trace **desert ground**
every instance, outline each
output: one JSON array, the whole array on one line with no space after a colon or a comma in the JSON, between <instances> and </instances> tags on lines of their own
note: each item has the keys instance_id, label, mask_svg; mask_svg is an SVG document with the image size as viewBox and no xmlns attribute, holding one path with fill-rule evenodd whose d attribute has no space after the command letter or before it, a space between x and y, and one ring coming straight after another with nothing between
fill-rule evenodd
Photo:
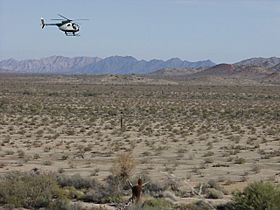
<instances>
[{"instance_id":1,"label":"desert ground","mask_svg":"<svg viewBox=\"0 0 280 210\"><path fill-rule=\"evenodd\" d=\"M247 184L257 180L267 180L280 184L280 85L221 85L209 84L205 85L173 80L167 80L134 76L101 76L17 75L2 74L0 80L0 174L4 175L12 171L30 171L35 168L41 171L50 171L69 176L78 174L82 177L92 177L101 181L112 173L112 168L117 157L123 153L131 153L135 161L135 168L130 175L132 180L140 176L145 177L156 183L164 183L172 177L180 182L179 188L186 189L213 180L223 187L229 196L232 191L244 188ZM119 77L127 82L118 82ZM180 198L185 195L176 193Z\"/></svg>"}]
</instances>

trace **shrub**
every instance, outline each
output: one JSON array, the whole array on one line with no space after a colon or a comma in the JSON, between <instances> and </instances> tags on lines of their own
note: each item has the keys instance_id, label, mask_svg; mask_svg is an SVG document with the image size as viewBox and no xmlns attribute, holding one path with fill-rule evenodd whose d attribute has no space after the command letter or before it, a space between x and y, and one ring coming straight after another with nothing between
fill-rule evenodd
<instances>
[{"instance_id":1,"label":"shrub","mask_svg":"<svg viewBox=\"0 0 280 210\"><path fill-rule=\"evenodd\" d=\"M83 191L78 190L72 186L63 188L65 191L65 195L68 197L66 198L73 199L79 199L84 195Z\"/></svg>"},{"instance_id":2,"label":"shrub","mask_svg":"<svg viewBox=\"0 0 280 210\"><path fill-rule=\"evenodd\" d=\"M202 201L199 201L194 203L182 205L176 207L175 210L213 210L213 208L208 204L201 200Z\"/></svg>"},{"instance_id":3,"label":"shrub","mask_svg":"<svg viewBox=\"0 0 280 210\"><path fill-rule=\"evenodd\" d=\"M57 179L58 184L62 187L71 186L75 187L77 189L87 189L95 186L99 184L94 179L86 178L81 177L79 174L75 174L77 175L69 176L58 176Z\"/></svg>"},{"instance_id":4,"label":"shrub","mask_svg":"<svg viewBox=\"0 0 280 210\"><path fill-rule=\"evenodd\" d=\"M237 157L234 162L236 164L243 164L247 161L243 158Z\"/></svg>"},{"instance_id":5,"label":"shrub","mask_svg":"<svg viewBox=\"0 0 280 210\"><path fill-rule=\"evenodd\" d=\"M123 153L119 155L114 163L113 168L112 166L112 171L113 175L117 176L124 180L126 180L130 176L132 172L135 167L136 164L131 152L127 152L129 153Z\"/></svg>"},{"instance_id":6,"label":"shrub","mask_svg":"<svg viewBox=\"0 0 280 210\"><path fill-rule=\"evenodd\" d=\"M48 160L46 160L41 164L48 166L52 165L52 161Z\"/></svg>"},{"instance_id":7,"label":"shrub","mask_svg":"<svg viewBox=\"0 0 280 210\"><path fill-rule=\"evenodd\" d=\"M57 202L53 202L49 205L48 209L51 210L71 210L71 204L70 206L69 201L64 199L65 200L60 199L60 200L55 201Z\"/></svg>"},{"instance_id":8,"label":"shrub","mask_svg":"<svg viewBox=\"0 0 280 210\"><path fill-rule=\"evenodd\" d=\"M75 198L81 200L85 202L104 203L113 202L118 202L122 200L121 198L121 194L119 192L119 181L116 177L110 176L104 181L106 181L105 185L100 183L94 179L90 178L84 178L82 177L78 174L71 176L58 176L57 179L58 184L65 189L66 193L69 198ZM79 191L80 190L84 191L86 188L86 192L84 194Z\"/></svg>"},{"instance_id":9,"label":"shrub","mask_svg":"<svg viewBox=\"0 0 280 210\"><path fill-rule=\"evenodd\" d=\"M63 202L67 202L64 196L64 192L57 184L54 177L52 175L48 174L35 175L31 175L27 173L19 173L13 172L0 178L0 204L8 205L16 207L33 208L37 208L46 207L50 206L53 202L56 202L64 200Z\"/></svg>"},{"instance_id":10,"label":"shrub","mask_svg":"<svg viewBox=\"0 0 280 210\"><path fill-rule=\"evenodd\" d=\"M212 179L210 179L207 183L207 187L217 189L215 190L222 191L223 189L219 184L218 182Z\"/></svg>"},{"instance_id":11,"label":"shrub","mask_svg":"<svg viewBox=\"0 0 280 210\"><path fill-rule=\"evenodd\" d=\"M110 202L118 203L122 201L120 187L120 182L118 179L118 177L110 176L104 181L106 182L104 185L99 183L96 183L94 187L90 187L92 188L82 196L81 196L80 200L84 201L85 202L104 203L112 203Z\"/></svg>"},{"instance_id":12,"label":"shrub","mask_svg":"<svg viewBox=\"0 0 280 210\"><path fill-rule=\"evenodd\" d=\"M81 196L80 199L81 200L85 202L90 202L102 204L107 203L118 203L123 201L123 200L119 194L112 194L107 190L109 189L104 188L100 188L98 189L92 189L86 193L87 194Z\"/></svg>"},{"instance_id":13,"label":"shrub","mask_svg":"<svg viewBox=\"0 0 280 210\"><path fill-rule=\"evenodd\" d=\"M150 194L152 196L157 197L165 190L165 186L162 185L164 184L156 183L151 182L150 184L149 182L149 184L145 186L144 190L146 194Z\"/></svg>"},{"instance_id":14,"label":"shrub","mask_svg":"<svg viewBox=\"0 0 280 210\"><path fill-rule=\"evenodd\" d=\"M256 182L251 184L244 189L244 192L238 192L234 194L234 198L233 209L248 210L246 209L255 210L265 210L263 209L272 210L278 210L280 205L280 186L278 185L273 185L272 183L268 182Z\"/></svg>"},{"instance_id":15,"label":"shrub","mask_svg":"<svg viewBox=\"0 0 280 210\"><path fill-rule=\"evenodd\" d=\"M25 156L25 152L22 150L18 150L18 156L19 158L23 158Z\"/></svg>"},{"instance_id":16,"label":"shrub","mask_svg":"<svg viewBox=\"0 0 280 210\"><path fill-rule=\"evenodd\" d=\"M223 192L222 192L218 190L213 188L209 188L208 190L207 188L206 194L206 198L213 199L222 199L223 197Z\"/></svg>"},{"instance_id":17,"label":"shrub","mask_svg":"<svg viewBox=\"0 0 280 210\"><path fill-rule=\"evenodd\" d=\"M79 203L76 203L72 205L66 210L107 210L107 208L103 207L104 206L96 207L87 207Z\"/></svg>"},{"instance_id":18,"label":"shrub","mask_svg":"<svg viewBox=\"0 0 280 210\"><path fill-rule=\"evenodd\" d=\"M142 209L145 210L173 210L173 205L169 202L163 199L152 199L154 200L149 200L144 202Z\"/></svg>"}]
</instances>

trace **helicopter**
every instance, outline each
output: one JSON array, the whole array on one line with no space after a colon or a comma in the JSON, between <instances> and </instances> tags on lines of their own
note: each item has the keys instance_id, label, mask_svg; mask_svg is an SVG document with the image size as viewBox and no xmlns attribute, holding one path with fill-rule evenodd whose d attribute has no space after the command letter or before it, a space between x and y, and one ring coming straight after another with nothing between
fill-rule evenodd
<instances>
[{"instance_id":1,"label":"helicopter","mask_svg":"<svg viewBox=\"0 0 280 210\"><path fill-rule=\"evenodd\" d=\"M44 18L41 18L41 25L42 29L46 26L57 26L60 30L64 32L66 36L79 36L78 31L79 33L80 27L77 23L76 23L72 21L89 20L87 19L73 19L73 20L66 17L60 14L57 15L61 17L62 18L56 19L50 19L53 20L59 20L62 22L58 23L45 23L45 22Z\"/></svg>"}]
</instances>

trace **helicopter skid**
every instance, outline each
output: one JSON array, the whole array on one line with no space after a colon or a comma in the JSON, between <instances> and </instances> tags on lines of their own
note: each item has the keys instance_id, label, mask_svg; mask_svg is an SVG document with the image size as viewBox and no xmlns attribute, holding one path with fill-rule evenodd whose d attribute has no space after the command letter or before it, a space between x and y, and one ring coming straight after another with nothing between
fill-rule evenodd
<instances>
[{"instance_id":1,"label":"helicopter skid","mask_svg":"<svg viewBox=\"0 0 280 210\"><path fill-rule=\"evenodd\" d=\"M80 34L66 34L66 36L80 36Z\"/></svg>"},{"instance_id":2,"label":"helicopter skid","mask_svg":"<svg viewBox=\"0 0 280 210\"><path fill-rule=\"evenodd\" d=\"M79 34L75 32L76 33L70 32L65 32L65 35L68 36L81 36Z\"/></svg>"}]
</instances>

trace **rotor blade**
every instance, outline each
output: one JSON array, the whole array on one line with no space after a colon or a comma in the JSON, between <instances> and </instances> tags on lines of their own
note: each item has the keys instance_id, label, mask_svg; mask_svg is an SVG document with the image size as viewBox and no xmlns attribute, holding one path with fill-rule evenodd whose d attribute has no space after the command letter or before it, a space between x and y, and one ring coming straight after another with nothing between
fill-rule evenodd
<instances>
[{"instance_id":1,"label":"rotor blade","mask_svg":"<svg viewBox=\"0 0 280 210\"><path fill-rule=\"evenodd\" d=\"M66 20L61 18L60 19L58 18L56 19L49 19L52 20Z\"/></svg>"},{"instance_id":2,"label":"rotor blade","mask_svg":"<svg viewBox=\"0 0 280 210\"><path fill-rule=\"evenodd\" d=\"M86 21L90 19L88 19L74 19L74 21Z\"/></svg>"},{"instance_id":3,"label":"rotor blade","mask_svg":"<svg viewBox=\"0 0 280 210\"><path fill-rule=\"evenodd\" d=\"M57 15L67 20L72 20L60 14Z\"/></svg>"}]
</instances>

